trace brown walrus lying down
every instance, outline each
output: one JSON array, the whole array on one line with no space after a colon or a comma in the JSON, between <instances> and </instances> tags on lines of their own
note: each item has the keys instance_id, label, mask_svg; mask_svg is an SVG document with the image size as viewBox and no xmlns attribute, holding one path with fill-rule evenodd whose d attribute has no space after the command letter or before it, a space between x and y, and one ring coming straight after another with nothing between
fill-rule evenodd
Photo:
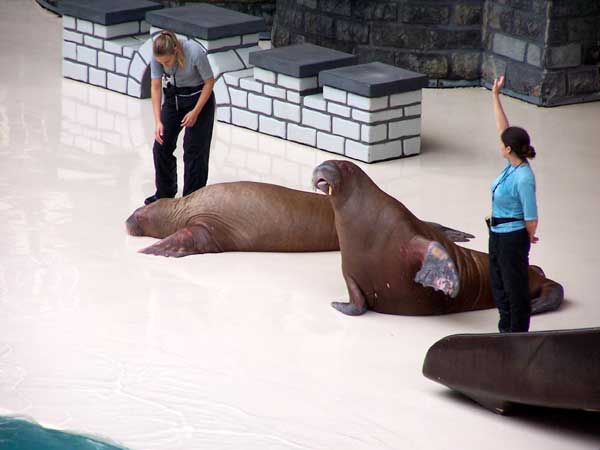
<instances>
[{"instance_id":1,"label":"brown walrus lying down","mask_svg":"<svg viewBox=\"0 0 600 450\"><path fill-rule=\"evenodd\" d=\"M253 182L232 182L209 185L183 198L171 199L162 199L136 210L126 221L128 233L134 236L148 236L163 239L153 245L142 250L141 253L175 257L180 257L195 254L240 251L269 252L308 252L340 250L334 220L334 212L328 199L319 194L295 190L276 185ZM433 223L425 224L447 234L449 240L467 240L474 236Z\"/></svg>"},{"instance_id":2,"label":"brown walrus lying down","mask_svg":"<svg viewBox=\"0 0 600 450\"><path fill-rule=\"evenodd\" d=\"M335 213L335 222L342 258L342 272L347 285L349 303L333 302L332 306L345 314L360 315L368 309L383 313L410 315L432 315L476 310L494 307L491 291L487 254L455 245L444 233L418 219L399 201L379 189L363 170L353 163L346 161L326 161L313 171L313 185L327 195ZM564 296L562 286L546 277L541 269L535 266L529 266L529 283L533 314L559 308Z\"/></svg>"}]
</instances>

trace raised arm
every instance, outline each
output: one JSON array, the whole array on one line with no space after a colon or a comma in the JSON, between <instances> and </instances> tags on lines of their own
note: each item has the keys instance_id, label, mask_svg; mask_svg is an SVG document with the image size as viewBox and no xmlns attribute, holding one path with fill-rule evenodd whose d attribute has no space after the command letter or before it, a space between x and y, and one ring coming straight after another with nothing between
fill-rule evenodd
<instances>
[{"instance_id":1,"label":"raised arm","mask_svg":"<svg viewBox=\"0 0 600 450\"><path fill-rule=\"evenodd\" d=\"M502 88L504 84L504 76L502 76L496 79L495 78L492 88L493 105L495 114L496 124L499 134L501 134L505 129L509 127L509 123L505 113L502 106L500 99L500 93Z\"/></svg>"}]
</instances>

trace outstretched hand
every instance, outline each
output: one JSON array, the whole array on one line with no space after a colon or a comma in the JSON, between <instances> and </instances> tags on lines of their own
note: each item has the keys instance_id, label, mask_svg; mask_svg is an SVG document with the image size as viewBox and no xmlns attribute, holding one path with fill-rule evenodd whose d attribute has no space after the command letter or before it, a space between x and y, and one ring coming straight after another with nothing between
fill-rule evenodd
<instances>
[{"instance_id":1,"label":"outstretched hand","mask_svg":"<svg viewBox=\"0 0 600 450\"><path fill-rule=\"evenodd\" d=\"M495 79L492 88L492 93L495 95L499 95L504 85L505 78L504 76L500 76L500 77Z\"/></svg>"}]
</instances>

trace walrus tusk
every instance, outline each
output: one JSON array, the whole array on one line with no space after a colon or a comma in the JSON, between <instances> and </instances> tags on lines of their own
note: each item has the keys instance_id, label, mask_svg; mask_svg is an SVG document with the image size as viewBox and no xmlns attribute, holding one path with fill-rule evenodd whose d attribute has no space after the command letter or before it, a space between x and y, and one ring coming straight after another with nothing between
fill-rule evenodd
<instances>
[{"instance_id":1,"label":"walrus tusk","mask_svg":"<svg viewBox=\"0 0 600 450\"><path fill-rule=\"evenodd\" d=\"M331 196L332 192L332 187L330 184L328 187L328 195Z\"/></svg>"}]
</instances>

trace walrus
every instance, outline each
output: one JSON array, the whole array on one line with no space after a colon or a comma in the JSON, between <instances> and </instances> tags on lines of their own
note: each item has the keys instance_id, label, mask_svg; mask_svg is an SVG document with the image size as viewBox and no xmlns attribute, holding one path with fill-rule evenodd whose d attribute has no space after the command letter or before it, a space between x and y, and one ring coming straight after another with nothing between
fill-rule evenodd
<instances>
[{"instance_id":1,"label":"walrus","mask_svg":"<svg viewBox=\"0 0 600 450\"><path fill-rule=\"evenodd\" d=\"M546 407L600 411L600 390L597 385L600 374L600 328L558 330L523 333L464 334L448 336L435 343L428 351L423 364L423 374L428 378L470 397L483 406L499 414L509 413L514 405L526 404Z\"/></svg>"},{"instance_id":2,"label":"walrus","mask_svg":"<svg viewBox=\"0 0 600 450\"><path fill-rule=\"evenodd\" d=\"M423 223L399 201L384 192L353 162L331 160L318 165L313 172L313 185L330 199L335 215L335 223L341 251L343 276L346 282L349 298L349 302L333 302L332 306L346 315L361 315L369 309L382 313L406 315L433 315L494 308L490 286L488 254L454 245L440 230ZM561 285L545 277L543 271L536 266L529 266L529 283L533 314L558 308L563 300L563 289Z\"/></svg>"},{"instance_id":3,"label":"walrus","mask_svg":"<svg viewBox=\"0 0 600 450\"><path fill-rule=\"evenodd\" d=\"M126 221L126 227L129 234L135 236L151 236L162 240L141 250L141 253L174 257L180 257L196 254L238 251L273 252L310 252L339 250L333 210L330 201L320 194L301 191L266 183L241 181L209 185L184 197L173 199L164 198L136 210ZM473 237L469 234L431 222L425 222L427 226L446 234L450 240L465 241Z\"/></svg>"}]
</instances>

